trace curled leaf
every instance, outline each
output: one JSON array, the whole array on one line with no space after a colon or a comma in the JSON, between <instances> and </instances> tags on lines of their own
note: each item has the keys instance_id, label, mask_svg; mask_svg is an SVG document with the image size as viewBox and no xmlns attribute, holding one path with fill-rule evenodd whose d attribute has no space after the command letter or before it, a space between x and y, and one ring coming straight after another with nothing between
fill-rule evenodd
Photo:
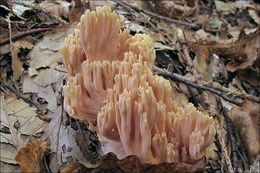
<instances>
[{"instance_id":1,"label":"curled leaf","mask_svg":"<svg viewBox=\"0 0 260 173\"><path fill-rule=\"evenodd\" d=\"M30 143L26 145L26 147L21 148L15 158L15 160L21 167L21 171L24 172L40 172L41 170L41 164L44 154L49 151L49 148L46 141L43 139L41 138L36 141Z\"/></svg>"}]
</instances>

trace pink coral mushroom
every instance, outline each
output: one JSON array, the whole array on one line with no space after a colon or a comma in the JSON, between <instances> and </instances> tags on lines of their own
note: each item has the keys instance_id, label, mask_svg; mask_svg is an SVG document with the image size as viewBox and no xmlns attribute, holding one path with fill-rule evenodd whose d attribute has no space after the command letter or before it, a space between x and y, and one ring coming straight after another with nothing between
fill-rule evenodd
<instances>
[{"instance_id":1,"label":"pink coral mushroom","mask_svg":"<svg viewBox=\"0 0 260 173\"><path fill-rule=\"evenodd\" d=\"M142 162L149 163L174 162L192 162L197 160L204 156L207 147L211 144L214 139L215 133L214 123L212 118L200 112L190 103L185 106L179 106L173 97L173 92L169 81L161 77L152 74L152 69L155 59L155 51L152 47L152 40L148 35L142 34L138 34L131 36L129 30L120 31L120 23L117 14L108 7L98 7L96 12L87 11L82 17L73 35L68 36L65 42L64 47L61 51L64 57L64 61L69 74L69 82L64 86L65 104L67 112L73 117L91 122L97 122L97 127L100 139L105 139L119 143L122 148L114 148L112 151L116 153L120 152L123 157L130 155L137 155Z\"/></svg>"}]
</instances>

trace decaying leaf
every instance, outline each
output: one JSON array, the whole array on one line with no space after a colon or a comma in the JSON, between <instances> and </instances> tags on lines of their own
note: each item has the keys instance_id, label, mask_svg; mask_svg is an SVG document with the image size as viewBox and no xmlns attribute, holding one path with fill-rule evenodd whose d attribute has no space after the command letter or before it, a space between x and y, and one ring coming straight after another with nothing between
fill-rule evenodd
<instances>
[{"instance_id":1,"label":"decaying leaf","mask_svg":"<svg viewBox=\"0 0 260 173\"><path fill-rule=\"evenodd\" d=\"M3 163L5 162L0 162L0 172L14 172L12 173L17 172L21 172L20 167L17 165L9 164Z\"/></svg>"},{"instance_id":2,"label":"decaying leaf","mask_svg":"<svg viewBox=\"0 0 260 173\"><path fill-rule=\"evenodd\" d=\"M197 6L197 2L196 0L194 1L182 0L182 2L178 3L178 1L154 1L157 7L158 8L166 15L172 18L176 18L177 19L186 17L192 15L196 10Z\"/></svg>"},{"instance_id":3,"label":"decaying leaf","mask_svg":"<svg viewBox=\"0 0 260 173\"><path fill-rule=\"evenodd\" d=\"M99 165L85 163L79 162L73 163L64 169L63 168L62 173L73 172L84 172L88 173L101 172L120 172L124 173L129 172L143 173L154 172L173 172L178 173L187 172L200 172L204 169L203 168L199 162L196 164L192 165L184 163L169 163L165 162L158 165L146 164L141 164L140 160L135 156L129 156L121 160L118 159L116 155L112 153L108 153L101 158Z\"/></svg>"},{"instance_id":4,"label":"decaying leaf","mask_svg":"<svg viewBox=\"0 0 260 173\"><path fill-rule=\"evenodd\" d=\"M87 7L86 6L81 0L75 0L73 1L74 3L72 4L72 8L69 14L69 21L72 23L81 21L80 20L81 15L85 12L85 11Z\"/></svg>"},{"instance_id":5,"label":"decaying leaf","mask_svg":"<svg viewBox=\"0 0 260 173\"><path fill-rule=\"evenodd\" d=\"M41 165L42 159L45 153L49 151L48 145L47 142L40 138L38 140L27 144L26 147L21 148L15 158L15 161L20 165L22 173L23 172L41 172Z\"/></svg>"},{"instance_id":6,"label":"decaying leaf","mask_svg":"<svg viewBox=\"0 0 260 173\"><path fill-rule=\"evenodd\" d=\"M22 64L19 58L18 59L19 48L14 45L12 46L11 46L12 62L13 76L15 81L20 77L24 69L23 70Z\"/></svg>"},{"instance_id":7,"label":"decaying leaf","mask_svg":"<svg viewBox=\"0 0 260 173\"><path fill-rule=\"evenodd\" d=\"M57 108L57 99L53 89L51 85L49 85L45 87L39 85L34 82L33 83L32 77L31 79L28 75L24 75L26 76L23 76L23 93L37 93L39 97L44 98L48 103L47 109L48 109L53 112L55 112ZM51 83L54 81L51 79L46 81ZM44 81L39 81L43 84Z\"/></svg>"},{"instance_id":8,"label":"decaying leaf","mask_svg":"<svg viewBox=\"0 0 260 173\"><path fill-rule=\"evenodd\" d=\"M32 69L37 69L41 67L46 67L57 66L57 61L63 58L62 57L62 56L58 51L62 46L64 42L65 37L70 33L73 31L74 25L65 25L54 29L46 34L43 40L36 45L34 47L30 54L31 58L30 67Z\"/></svg>"},{"instance_id":9,"label":"decaying leaf","mask_svg":"<svg viewBox=\"0 0 260 173\"><path fill-rule=\"evenodd\" d=\"M259 57L260 45L260 29L258 28L255 32L248 35L246 34L244 30L242 30L239 36L239 39L233 44L237 46L237 48L232 48L236 50L236 54L231 54L232 57L233 55L233 60L227 64L227 70L231 71L232 72L239 70L247 69L255 63L258 67L260 65L258 61L259 61Z\"/></svg>"},{"instance_id":10,"label":"decaying leaf","mask_svg":"<svg viewBox=\"0 0 260 173\"><path fill-rule=\"evenodd\" d=\"M258 15L256 10L250 9L252 10L248 10L249 14L254 21L259 25L260 23L260 19L259 15Z\"/></svg>"},{"instance_id":11,"label":"decaying leaf","mask_svg":"<svg viewBox=\"0 0 260 173\"><path fill-rule=\"evenodd\" d=\"M43 9L47 12L48 12L57 17L64 17L68 18L69 14L69 9L70 3L65 1L60 1L62 0L56 1L47 0L43 2L40 5L41 8Z\"/></svg>"},{"instance_id":12,"label":"decaying leaf","mask_svg":"<svg viewBox=\"0 0 260 173\"><path fill-rule=\"evenodd\" d=\"M42 115L38 115L37 117L44 121L49 122L53 119L52 118L48 116Z\"/></svg>"},{"instance_id":13,"label":"decaying leaf","mask_svg":"<svg viewBox=\"0 0 260 173\"><path fill-rule=\"evenodd\" d=\"M205 74L207 71L206 72L207 68L208 64L207 65L207 60L209 56L209 51L207 47L203 46L199 47L197 51L196 56L193 62L195 67L195 69L196 67L199 72L200 70L200 72Z\"/></svg>"},{"instance_id":14,"label":"decaying leaf","mask_svg":"<svg viewBox=\"0 0 260 173\"><path fill-rule=\"evenodd\" d=\"M202 46L207 46L210 53L214 53L218 55L223 56L231 57L232 59L226 66L227 70L232 72L240 70L242 70L250 68L254 64L259 67L259 56L258 56L260 48L260 28L255 28L257 29L247 31L246 29L241 29L240 33L238 38L232 38L228 40L221 40L217 38L211 37L210 39L205 37L197 38L198 42L195 44L187 40L187 41L189 45L192 50L196 51Z\"/></svg>"},{"instance_id":15,"label":"decaying leaf","mask_svg":"<svg viewBox=\"0 0 260 173\"><path fill-rule=\"evenodd\" d=\"M4 143L1 143L0 148L1 149L0 152L0 160L6 163L15 164L16 164L15 160L14 160L16 155L18 151L17 150L13 145Z\"/></svg>"},{"instance_id":16,"label":"decaying leaf","mask_svg":"<svg viewBox=\"0 0 260 173\"><path fill-rule=\"evenodd\" d=\"M52 120L48 125L45 130L43 136L43 137L47 138L50 142L50 145L51 151L56 153L57 161L57 165L58 169L64 164L70 163L74 161L80 160L81 161L87 161L80 150L76 142L75 136L76 132L73 128L64 126L62 122L62 110L61 106L60 106L53 115Z\"/></svg>"},{"instance_id":17,"label":"decaying leaf","mask_svg":"<svg viewBox=\"0 0 260 173\"><path fill-rule=\"evenodd\" d=\"M32 107L21 99L17 99L14 95L7 95L6 98L7 108L9 117L11 122L16 122L18 121L20 125L19 130L20 133L23 134L29 135L33 135L37 133L42 132L45 122L36 117L37 113L36 112L36 108Z\"/></svg>"},{"instance_id":18,"label":"decaying leaf","mask_svg":"<svg viewBox=\"0 0 260 173\"><path fill-rule=\"evenodd\" d=\"M50 69L45 69L40 71L40 73L32 80L39 85L44 87L52 84L58 81L59 79L64 78L64 73L62 73L58 71L53 68L48 68Z\"/></svg>"},{"instance_id":19,"label":"decaying leaf","mask_svg":"<svg viewBox=\"0 0 260 173\"><path fill-rule=\"evenodd\" d=\"M20 140L21 138L21 133L14 128L14 121L10 120L10 118L8 114L8 110L6 104L8 100L5 100L4 95L2 95L0 96L1 102L1 114L0 118L1 122L1 126L4 128L5 127L11 133L5 134L4 135L1 131L1 142L4 142L9 143L18 148L22 145Z\"/></svg>"},{"instance_id":20,"label":"decaying leaf","mask_svg":"<svg viewBox=\"0 0 260 173\"><path fill-rule=\"evenodd\" d=\"M236 7L235 3L234 2L230 2L226 3L218 0L215 0L216 10L220 12L223 12L223 14L234 13L235 13Z\"/></svg>"},{"instance_id":21,"label":"decaying leaf","mask_svg":"<svg viewBox=\"0 0 260 173\"><path fill-rule=\"evenodd\" d=\"M249 156L251 163L253 163L257 155L258 155L260 151L259 135L260 125L260 121L259 106L258 104L247 101L246 100L241 108L237 107L232 108L232 109L228 114L231 119L234 126L238 129L247 148Z\"/></svg>"},{"instance_id":22,"label":"decaying leaf","mask_svg":"<svg viewBox=\"0 0 260 173\"><path fill-rule=\"evenodd\" d=\"M13 76L15 81L19 78L24 70L22 66L22 62L20 60L18 56L19 51L20 53L20 48L26 49L24 48L31 49L32 49L33 46L32 43L25 41L18 41L14 43L12 43L11 50L12 58L12 62Z\"/></svg>"}]
</instances>

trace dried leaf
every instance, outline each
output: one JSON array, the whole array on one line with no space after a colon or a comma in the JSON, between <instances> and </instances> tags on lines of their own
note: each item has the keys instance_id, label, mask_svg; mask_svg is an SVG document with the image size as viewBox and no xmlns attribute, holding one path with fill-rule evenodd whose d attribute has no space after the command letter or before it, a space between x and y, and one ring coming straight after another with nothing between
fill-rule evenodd
<instances>
[{"instance_id":1,"label":"dried leaf","mask_svg":"<svg viewBox=\"0 0 260 173\"><path fill-rule=\"evenodd\" d=\"M234 2L230 2L226 3L221 1L215 0L216 10L223 13L223 14L227 14L231 13L234 14L236 9L236 4Z\"/></svg>"},{"instance_id":2,"label":"dried leaf","mask_svg":"<svg viewBox=\"0 0 260 173\"><path fill-rule=\"evenodd\" d=\"M158 51L161 50L174 50L174 48L167 45L165 45L159 42L154 42L153 45L154 49Z\"/></svg>"},{"instance_id":3,"label":"dried leaf","mask_svg":"<svg viewBox=\"0 0 260 173\"><path fill-rule=\"evenodd\" d=\"M22 66L22 64L19 58L18 57L19 49L17 46L16 48L14 44L13 46L11 46L12 61L13 77L15 81L19 78L24 70Z\"/></svg>"},{"instance_id":4,"label":"dried leaf","mask_svg":"<svg viewBox=\"0 0 260 173\"><path fill-rule=\"evenodd\" d=\"M58 51L63 45L65 37L72 32L75 26L73 25L66 25L56 28L51 31L50 31L44 36L43 40L36 45L34 47L30 54L31 59L30 66L31 69L37 69L41 67L46 67L57 66L57 61L63 58L62 57L62 56Z\"/></svg>"},{"instance_id":5,"label":"dried leaf","mask_svg":"<svg viewBox=\"0 0 260 173\"><path fill-rule=\"evenodd\" d=\"M6 172L11 172L9 173L13 172L11 173L17 172L21 172L20 167L17 165L9 164L3 163L5 162L0 162L0 172L3 172L1 173Z\"/></svg>"},{"instance_id":6,"label":"dried leaf","mask_svg":"<svg viewBox=\"0 0 260 173\"><path fill-rule=\"evenodd\" d=\"M252 19L259 25L260 24L260 20L259 15L258 15L256 10L248 10L248 12Z\"/></svg>"},{"instance_id":7,"label":"dried leaf","mask_svg":"<svg viewBox=\"0 0 260 173\"><path fill-rule=\"evenodd\" d=\"M22 17L22 16L24 12L25 11L31 9L29 8L19 4L13 4L12 8L12 12L16 15L20 17Z\"/></svg>"},{"instance_id":8,"label":"dried leaf","mask_svg":"<svg viewBox=\"0 0 260 173\"><path fill-rule=\"evenodd\" d=\"M32 77L31 79L28 75L24 75L26 76L23 76L23 93L37 93L39 97L44 98L48 103L47 109L48 109L53 112L55 112L57 108L57 99L53 89L51 85L46 86L48 87L43 87L39 85L34 82L33 83Z\"/></svg>"},{"instance_id":9,"label":"dried leaf","mask_svg":"<svg viewBox=\"0 0 260 173\"><path fill-rule=\"evenodd\" d=\"M247 101L246 100L241 108L237 107L234 107L228 114L234 125L239 131L245 144L246 145L249 156L251 163L253 163L255 158L259 154L260 150L259 135L260 125L260 121L259 106L258 104Z\"/></svg>"},{"instance_id":10,"label":"dried leaf","mask_svg":"<svg viewBox=\"0 0 260 173\"><path fill-rule=\"evenodd\" d=\"M68 18L69 14L69 9L70 3L67 3L69 2L58 0L60 1L45 0L47 1L42 2L40 5L40 6L44 11L48 12L57 17L64 17Z\"/></svg>"},{"instance_id":11,"label":"dried leaf","mask_svg":"<svg viewBox=\"0 0 260 173\"><path fill-rule=\"evenodd\" d=\"M59 79L64 78L64 73L62 73L58 71L57 71L53 68L48 68L50 69L45 69L41 71L40 72L33 80L33 81L39 85L44 87L52 84L58 81Z\"/></svg>"},{"instance_id":12,"label":"dried leaf","mask_svg":"<svg viewBox=\"0 0 260 173\"><path fill-rule=\"evenodd\" d=\"M81 21L80 20L81 14L82 16L85 11L87 7L80 1L82 0L75 0L72 2L74 2L71 10L69 14L69 21L72 23Z\"/></svg>"},{"instance_id":13,"label":"dried leaf","mask_svg":"<svg viewBox=\"0 0 260 173\"><path fill-rule=\"evenodd\" d=\"M233 44L237 46L237 48L233 48L236 50L236 54L233 56L235 56L233 60L227 64L227 69L232 72L239 70L247 69L248 68L254 64L259 58L258 53L260 49L260 37L259 32L260 34L260 29L259 29L253 33L251 33L248 35L246 34L244 30L242 30L239 36L239 39ZM259 66L259 63L256 65Z\"/></svg>"},{"instance_id":14,"label":"dried leaf","mask_svg":"<svg viewBox=\"0 0 260 173\"><path fill-rule=\"evenodd\" d=\"M199 47L197 51L196 56L193 62L196 69L200 72L206 76L207 74L206 75L207 70L207 66L208 66L207 62L206 62L209 56L209 54L208 47L204 46L200 46L202 47Z\"/></svg>"},{"instance_id":15,"label":"dried leaf","mask_svg":"<svg viewBox=\"0 0 260 173\"><path fill-rule=\"evenodd\" d=\"M17 148L18 148L22 145L20 140L21 138L21 133L17 131L14 127L14 121L12 121L8 114L8 110L6 105L6 101L8 103L11 99L12 98L5 99L3 95L0 95L1 103L1 111L0 109L1 113L0 119L1 121L1 125L7 127L5 128L9 128L10 134L5 134L1 133L1 135L5 141L3 141L3 142L7 142L12 144ZM1 137L1 142L2 142L2 138ZM13 100L15 99L14 97Z\"/></svg>"},{"instance_id":16,"label":"dried leaf","mask_svg":"<svg viewBox=\"0 0 260 173\"><path fill-rule=\"evenodd\" d=\"M221 40L215 37L208 38L208 34L205 35L207 36L201 36L197 34L197 38L198 42L194 43L188 40L187 41L190 47L193 51L197 51L199 47L203 46L207 46L209 50L210 53L213 53L218 55L223 56L231 57L232 59L226 66L227 70L233 72L235 71L247 69L254 64L259 67L260 66L258 53L260 49L260 28L256 28L252 30L241 29L240 33L238 38L232 38L228 40Z\"/></svg>"},{"instance_id":17,"label":"dried leaf","mask_svg":"<svg viewBox=\"0 0 260 173\"><path fill-rule=\"evenodd\" d=\"M38 115L37 117L44 121L49 122L53 119L52 118L48 116L42 115Z\"/></svg>"},{"instance_id":18,"label":"dried leaf","mask_svg":"<svg viewBox=\"0 0 260 173\"><path fill-rule=\"evenodd\" d=\"M3 162L12 164L16 164L16 161L14 160L16 155L18 151L17 150L13 145L9 144L1 143L0 148L0 160Z\"/></svg>"},{"instance_id":19,"label":"dried leaf","mask_svg":"<svg viewBox=\"0 0 260 173\"><path fill-rule=\"evenodd\" d=\"M38 140L27 144L26 147L21 148L15 158L15 161L20 165L22 173L23 172L41 172L41 162L43 157L45 153L49 151L49 150L46 140L45 142L42 138L38 139Z\"/></svg>"},{"instance_id":20,"label":"dried leaf","mask_svg":"<svg viewBox=\"0 0 260 173\"><path fill-rule=\"evenodd\" d=\"M46 99L46 100L48 103L47 109L48 109L53 112L55 112L57 108L57 98L52 87L49 84L49 86L42 88L38 91L38 96L42 98Z\"/></svg>"},{"instance_id":21,"label":"dried leaf","mask_svg":"<svg viewBox=\"0 0 260 173\"><path fill-rule=\"evenodd\" d=\"M156 5L156 7L160 10L166 15L172 18L176 18L177 19L189 16L193 14L196 11L197 7L197 1L191 1L187 0L186 2L183 2L183 4L174 3L174 1L154 1Z\"/></svg>"},{"instance_id":22,"label":"dried leaf","mask_svg":"<svg viewBox=\"0 0 260 173\"><path fill-rule=\"evenodd\" d=\"M52 151L52 152L56 152L58 170L64 163L71 163L71 162L79 160L84 162L86 160L79 148L77 144L75 139L76 131L73 129L69 127L64 126L61 120L62 120L62 110L61 106L60 106L53 115L52 120L48 125L45 130L43 136L44 137L48 138L50 142L50 147Z\"/></svg>"},{"instance_id":23,"label":"dried leaf","mask_svg":"<svg viewBox=\"0 0 260 173\"><path fill-rule=\"evenodd\" d=\"M37 133L42 132L45 122L36 117L36 108L30 107L30 105L22 100L23 99L16 99L16 97L11 95L6 99L15 99L10 102L7 102L7 107L8 113L10 117L11 122L16 122L18 121L20 125L19 131L23 134L29 135L33 135Z\"/></svg>"}]
</instances>

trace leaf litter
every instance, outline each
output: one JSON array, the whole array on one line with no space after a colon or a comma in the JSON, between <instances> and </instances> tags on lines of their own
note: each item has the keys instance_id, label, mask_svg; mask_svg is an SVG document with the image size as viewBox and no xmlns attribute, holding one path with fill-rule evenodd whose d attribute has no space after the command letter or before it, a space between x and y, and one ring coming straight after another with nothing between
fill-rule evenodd
<instances>
[{"instance_id":1,"label":"leaf litter","mask_svg":"<svg viewBox=\"0 0 260 173\"><path fill-rule=\"evenodd\" d=\"M176 96L184 104L190 101L197 105L198 109L213 116L215 122L219 124L215 143L210 148L206 157L206 163L201 165L205 172L226 171L252 171L259 170L258 162L259 158L259 124L256 123L259 118L259 100L260 85L259 80L259 42L259 12L260 4L254 1L230 1L226 2L217 0L208 2L183 0L179 1L137 1L128 3L115 1L101 2L75 0L70 2L62 1L53 2L47 0L40 3L30 0L31 4L18 1L13 1L5 6L7 14L12 14L10 19L11 31L8 27L8 16L1 13L1 38L8 38L9 32L15 34L35 27L39 28L60 25L46 33L34 33L11 43L11 50L9 45L1 46L0 62L1 72L1 121L0 125L1 143L1 172L21 171L14 159L21 147L27 147L36 142L35 138L44 137L47 141L50 151L45 150L38 153L41 157L32 159L41 171L53 172L80 169L88 172L106 170L107 166L112 169L126 171L131 165L135 167L137 171L144 170L165 170L166 166L143 165L138 162L138 158L130 157L119 161L116 156L110 153L100 158L100 145L95 134L91 130L91 125L74 119L68 116L63 108L63 98L62 87L66 82L67 76L59 49L63 46L65 37L73 31L80 17L86 9L93 9L97 6L110 5L119 15L122 27L130 29L132 33L147 33L153 38L157 56L156 65L161 68L165 68L173 73L177 73L190 81L195 81L199 84L210 86L233 100L238 101L242 107L224 100L208 91L191 87L178 81L171 82L176 91ZM186 171L189 166L178 164L172 169L181 172ZM229 111L228 115L231 123L225 120L221 105ZM22 172L26 165L20 162ZM185 24L177 24L175 18ZM13 90L5 86L12 84ZM36 145L36 149L40 149L42 145ZM230 147L224 147L227 143ZM34 152L34 148L28 150ZM239 151L233 149L238 147ZM244 146L237 143L244 143Z\"/></svg>"}]
</instances>

